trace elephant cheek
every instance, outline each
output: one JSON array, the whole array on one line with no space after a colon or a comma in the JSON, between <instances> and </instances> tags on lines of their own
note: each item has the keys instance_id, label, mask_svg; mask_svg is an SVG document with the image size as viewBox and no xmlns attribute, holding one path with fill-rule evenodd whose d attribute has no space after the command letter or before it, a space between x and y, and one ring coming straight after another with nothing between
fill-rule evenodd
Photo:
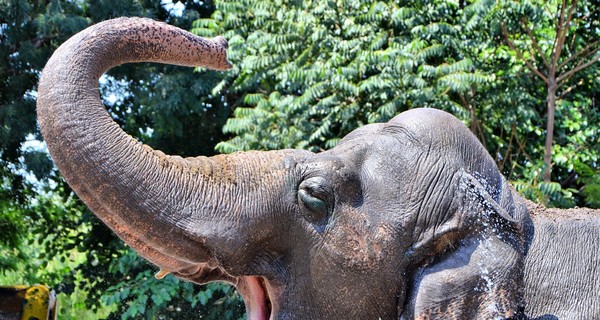
<instances>
[{"instance_id":1,"label":"elephant cheek","mask_svg":"<svg viewBox=\"0 0 600 320\"><path fill-rule=\"evenodd\" d=\"M370 273L382 268L387 263L394 254L395 232L392 227L382 224L376 225L370 222L366 215L359 213L345 215L352 218L345 221L336 221L324 242L323 248L326 252L328 257L338 262L341 269L362 273Z\"/></svg>"},{"instance_id":2,"label":"elephant cheek","mask_svg":"<svg viewBox=\"0 0 600 320\"><path fill-rule=\"evenodd\" d=\"M356 229L350 228L341 233L332 236L328 240L336 244L325 244L322 248L322 253L317 254L312 264L310 277L313 287L313 295L320 298L316 301L323 315L322 319L345 317L349 319L370 319L374 318L389 319L397 318L398 313L399 301L403 301L406 294L406 289L397 259L389 249L393 238L390 229L378 227L373 229L374 236L365 236L365 228Z\"/></svg>"}]
</instances>

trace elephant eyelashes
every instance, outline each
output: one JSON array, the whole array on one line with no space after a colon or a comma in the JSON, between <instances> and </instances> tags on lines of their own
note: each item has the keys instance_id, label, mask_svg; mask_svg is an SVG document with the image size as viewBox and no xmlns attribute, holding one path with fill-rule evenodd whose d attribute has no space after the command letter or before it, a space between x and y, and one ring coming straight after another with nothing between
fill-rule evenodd
<instances>
[{"instance_id":1,"label":"elephant eyelashes","mask_svg":"<svg viewBox=\"0 0 600 320\"><path fill-rule=\"evenodd\" d=\"M310 222L319 224L324 223L326 218L330 215L333 210L333 194L332 189L328 182L323 177L315 177L304 180L299 186L298 195L299 202L303 204L308 210L310 212L307 217Z\"/></svg>"}]
</instances>

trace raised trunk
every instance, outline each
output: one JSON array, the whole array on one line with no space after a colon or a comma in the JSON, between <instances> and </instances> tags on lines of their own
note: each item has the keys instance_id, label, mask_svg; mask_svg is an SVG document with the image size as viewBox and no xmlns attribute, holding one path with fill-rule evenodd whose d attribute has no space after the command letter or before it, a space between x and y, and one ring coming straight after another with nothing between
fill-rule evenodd
<instances>
[{"instance_id":1,"label":"raised trunk","mask_svg":"<svg viewBox=\"0 0 600 320\"><path fill-rule=\"evenodd\" d=\"M241 219L240 212L248 207L247 199L274 187L272 176L282 174L268 165L283 170L281 164L286 152L242 154L210 158L202 157L185 159L166 155L140 143L124 132L111 118L102 105L98 89L98 79L107 69L123 63L145 61L191 66L201 66L222 70L230 67L226 57L227 41L221 37L210 40L194 36L180 29L148 19L122 18L97 24L76 35L61 46L51 58L43 71L38 93L38 117L42 133L55 163L69 184L90 209L97 215L125 241L147 259L163 268L183 274L191 274L206 266L197 264L213 260L215 248L210 243L213 235L231 233L235 223Z\"/></svg>"}]
</instances>

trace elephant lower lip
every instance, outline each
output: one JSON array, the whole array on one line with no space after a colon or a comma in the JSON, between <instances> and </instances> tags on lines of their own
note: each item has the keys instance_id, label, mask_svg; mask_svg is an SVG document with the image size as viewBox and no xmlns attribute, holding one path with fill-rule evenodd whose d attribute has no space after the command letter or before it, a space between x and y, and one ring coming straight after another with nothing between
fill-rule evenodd
<instances>
[{"instance_id":1,"label":"elephant lower lip","mask_svg":"<svg viewBox=\"0 0 600 320\"><path fill-rule=\"evenodd\" d=\"M269 292L269 286L268 282L264 277L254 276L243 276L245 277L240 277L236 287L238 291L242 296L245 302L247 315L249 320L266 320L270 319L273 313L273 304Z\"/></svg>"}]
</instances>

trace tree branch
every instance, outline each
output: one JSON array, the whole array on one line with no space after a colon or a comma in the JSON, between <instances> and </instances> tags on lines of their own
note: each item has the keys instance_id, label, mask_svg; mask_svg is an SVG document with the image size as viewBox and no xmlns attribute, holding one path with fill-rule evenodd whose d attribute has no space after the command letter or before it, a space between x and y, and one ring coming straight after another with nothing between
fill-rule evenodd
<instances>
[{"instance_id":1,"label":"tree branch","mask_svg":"<svg viewBox=\"0 0 600 320\"><path fill-rule=\"evenodd\" d=\"M520 142L517 135L515 138L515 140L519 146L518 151L519 152L521 152L529 162L534 163L531 156L525 151L524 143Z\"/></svg>"},{"instance_id":2,"label":"tree branch","mask_svg":"<svg viewBox=\"0 0 600 320\"><path fill-rule=\"evenodd\" d=\"M584 59L591 55L592 55L600 50L600 47L595 49L588 53L586 53L590 48L600 43L600 40L596 40L578 52L574 54L567 59L558 66L557 70L559 70L569 63L577 58L582 55L584 54L586 55L582 58Z\"/></svg>"},{"instance_id":3,"label":"tree branch","mask_svg":"<svg viewBox=\"0 0 600 320\"><path fill-rule=\"evenodd\" d=\"M554 53L550 69L556 71L553 67L558 64L558 60L562 51L564 47L566 38L569 31L569 25L573 16L573 12L577 6L577 0L574 0L569 8L569 12L567 14L566 20L564 20L565 7L567 4L566 0L563 0L562 6L560 10L560 17L558 22L555 42Z\"/></svg>"},{"instance_id":4,"label":"tree branch","mask_svg":"<svg viewBox=\"0 0 600 320\"><path fill-rule=\"evenodd\" d=\"M563 91L557 99L558 100L560 100L564 98L564 96L565 96L575 88L580 85L583 84L583 80L582 80L577 83L576 83L571 86L570 86L564 90Z\"/></svg>"},{"instance_id":5,"label":"tree branch","mask_svg":"<svg viewBox=\"0 0 600 320\"><path fill-rule=\"evenodd\" d=\"M504 166L509 156L509 152L510 152L512 146L512 142L515 135L516 127L514 123L511 127L511 132L510 137L508 142L508 146L503 158L500 163L499 167L501 170ZM499 149L498 152L499 154Z\"/></svg>"},{"instance_id":6,"label":"tree branch","mask_svg":"<svg viewBox=\"0 0 600 320\"><path fill-rule=\"evenodd\" d=\"M578 0L574 0L569 10L567 20L565 21L565 25L568 27L568 26L571 22L573 17L572 16L572 15L574 11L577 6L578 2ZM566 29L568 30L568 28Z\"/></svg>"},{"instance_id":7,"label":"tree branch","mask_svg":"<svg viewBox=\"0 0 600 320\"><path fill-rule=\"evenodd\" d=\"M574 19L574 21L579 20L579 21L583 21L587 19L594 14L599 11L600 11L600 8L595 8L594 10L588 11L588 14L577 19Z\"/></svg>"},{"instance_id":8,"label":"tree branch","mask_svg":"<svg viewBox=\"0 0 600 320\"><path fill-rule=\"evenodd\" d=\"M561 9L561 15L558 27L557 38L558 39L557 44L555 48L554 55L552 63L553 67L557 65L562 51L564 47L564 42L565 42L568 31L569 24L571 23L572 17L573 12L577 5L577 0L574 0L571 5L567 14L566 20L563 20L564 8L566 5L566 0L563 0L563 6Z\"/></svg>"},{"instance_id":9,"label":"tree branch","mask_svg":"<svg viewBox=\"0 0 600 320\"><path fill-rule=\"evenodd\" d=\"M544 65L548 70L550 66L549 62L545 54L540 47L531 30L529 27L529 22L527 18L523 18L522 22L527 33L529 37L533 44L533 47L542 58Z\"/></svg>"},{"instance_id":10,"label":"tree branch","mask_svg":"<svg viewBox=\"0 0 600 320\"><path fill-rule=\"evenodd\" d=\"M591 60L574 68L567 72L561 75L557 78L557 84L559 84L564 81L568 79L574 74L577 72L582 70L590 66L596 62L600 60L600 55L597 56Z\"/></svg>"},{"instance_id":11,"label":"tree branch","mask_svg":"<svg viewBox=\"0 0 600 320\"><path fill-rule=\"evenodd\" d=\"M552 57L554 58L556 50L558 46L559 39L563 28L562 28L564 20L564 12L566 5L566 0L563 0L561 6L559 17L559 21L557 25L557 30L555 38L553 42L552 51Z\"/></svg>"},{"instance_id":12,"label":"tree branch","mask_svg":"<svg viewBox=\"0 0 600 320\"><path fill-rule=\"evenodd\" d=\"M547 84L549 83L547 77L529 61L522 54L516 47L514 43L510 40L508 32L506 26L503 24L501 24L502 31L504 35L506 41L509 47L516 52L517 56L525 63L527 67L539 77Z\"/></svg>"}]
</instances>

